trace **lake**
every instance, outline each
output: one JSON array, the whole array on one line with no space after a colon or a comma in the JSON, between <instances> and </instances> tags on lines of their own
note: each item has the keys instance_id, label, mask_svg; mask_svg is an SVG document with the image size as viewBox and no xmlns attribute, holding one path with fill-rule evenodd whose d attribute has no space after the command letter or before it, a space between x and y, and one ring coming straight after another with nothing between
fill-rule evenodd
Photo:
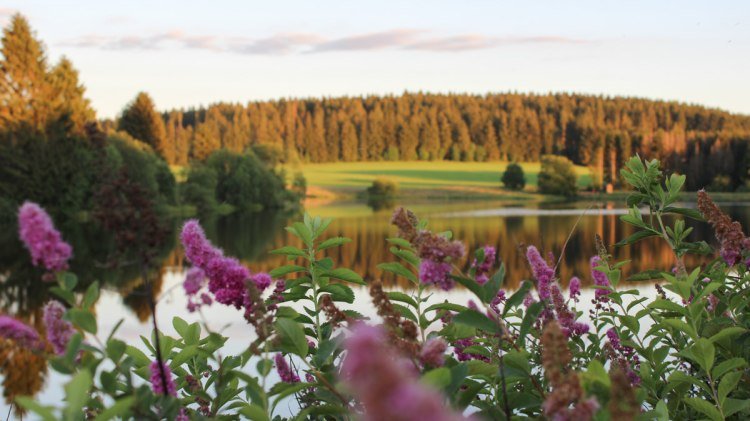
<instances>
[{"instance_id":1,"label":"lake","mask_svg":"<svg viewBox=\"0 0 750 421\"><path fill-rule=\"evenodd\" d=\"M455 239L463 240L470 251L485 245L494 245L507 268L506 289L512 289L530 276L523 254L523 245L535 245L545 253L553 253L556 261L568 241L558 269L563 286L572 275L580 276L584 286L590 283L589 258L595 254L595 235L599 234L617 260L632 259L625 269L627 275L651 268L671 270L672 254L664 243L655 238L621 249L610 247L633 232L632 228L620 222L619 217L627 211L618 203L580 203L522 206L496 201L448 202L429 201L404 204L422 218L428 219L430 228L435 232L451 230ZM134 344L140 343L139 335L150 335L148 299L138 269L132 265L113 266L114 244L112 236L98 230L93 225L69 222L57 224L75 250L71 270L79 275L82 288L95 280L100 280L105 288L97 305L100 335L105 336L120 319L126 319L117 335ZM347 236L353 241L328 253L338 267L350 268L368 280L380 278L379 263L395 260L388 250L387 238L395 235L396 231L389 223L394 203L372 207L360 202L336 202L308 208L310 214L334 218L325 236ZM302 216L275 213L232 214L201 220L209 238L229 255L236 256L254 271L267 271L286 263L283 257L271 255L267 251L289 244L300 245L283 227ZM41 307L50 297L47 284L40 280L41 272L30 265L28 254L16 237L16 227L10 226L0 228L0 303L3 312L15 315L37 326L41 326ZM181 287L185 262L177 236L182 221L175 220L170 223L170 231L156 258L159 268L152 272L152 289L159 296L158 321L167 334L173 333L171 318L176 315L191 321L200 320L200 315L185 310L186 300ZM250 342L248 328L237 310L218 305L204 308L203 315L212 329L221 330L231 337L229 351L239 351ZM39 397L42 402L58 402L61 396L60 377L51 372ZM721 207L746 227L750 225L750 203L725 203ZM462 304L472 297L467 291L457 288L449 293L438 291L432 299L453 301ZM714 243L713 234L708 224L691 221L692 237ZM366 293L362 293L351 307L367 316L373 316ZM385 276L384 282L389 289L410 289L408 281ZM632 284L647 295L655 291L649 283ZM584 294L579 310L585 308L591 294L591 289ZM127 253L120 257L120 263L129 261ZM465 268L470 263L468 259L461 263Z\"/></svg>"}]
</instances>

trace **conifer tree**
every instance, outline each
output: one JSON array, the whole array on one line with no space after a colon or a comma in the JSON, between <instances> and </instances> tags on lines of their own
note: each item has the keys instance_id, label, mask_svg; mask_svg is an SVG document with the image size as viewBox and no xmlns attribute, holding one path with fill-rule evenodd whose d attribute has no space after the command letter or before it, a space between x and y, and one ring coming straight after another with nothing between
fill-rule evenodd
<instances>
[{"instance_id":1,"label":"conifer tree","mask_svg":"<svg viewBox=\"0 0 750 421\"><path fill-rule=\"evenodd\" d=\"M166 133L163 119L156 111L154 103L150 96L144 92L140 92L136 97L124 110L119 120L118 129L124 131L136 139L148 144L168 162L174 162L175 153L173 144L167 142Z\"/></svg>"}]
</instances>

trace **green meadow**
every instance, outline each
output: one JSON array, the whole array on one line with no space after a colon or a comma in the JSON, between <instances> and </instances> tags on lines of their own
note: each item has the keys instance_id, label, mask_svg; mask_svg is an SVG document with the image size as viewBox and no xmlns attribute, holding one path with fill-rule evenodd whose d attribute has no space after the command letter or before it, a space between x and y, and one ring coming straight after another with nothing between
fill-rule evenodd
<instances>
[{"instance_id":1,"label":"green meadow","mask_svg":"<svg viewBox=\"0 0 750 421\"><path fill-rule=\"evenodd\" d=\"M443 161L383 161L381 162L358 162L307 164L287 168L291 172L301 171L307 180L308 185L313 191L321 189L337 193L351 193L362 191L370 185L374 179L381 177L396 181L402 193L411 193L422 196L432 193L478 195L496 195L527 197L536 196L537 177L540 170L540 163L521 163L526 177L526 189L522 192L512 192L503 188L500 179L508 162L465 162ZM579 187L584 188L590 184L591 180L588 167L576 167Z\"/></svg>"}]
</instances>

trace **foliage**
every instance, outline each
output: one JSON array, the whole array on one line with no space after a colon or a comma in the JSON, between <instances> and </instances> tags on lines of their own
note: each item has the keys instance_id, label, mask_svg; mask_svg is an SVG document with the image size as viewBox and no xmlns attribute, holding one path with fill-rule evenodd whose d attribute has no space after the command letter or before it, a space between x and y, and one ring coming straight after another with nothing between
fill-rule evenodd
<instances>
[{"instance_id":1,"label":"foliage","mask_svg":"<svg viewBox=\"0 0 750 421\"><path fill-rule=\"evenodd\" d=\"M538 186L541 193L548 194L556 194L568 197L575 196L577 191L577 179L572 162L563 157L548 155L544 155L541 160L541 170L538 177Z\"/></svg>"},{"instance_id":2,"label":"foliage","mask_svg":"<svg viewBox=\"0 0 750 421\"><path fill-rule=\"evenodd\" d=\"M515 163L509 163L506 168L506 169L501 178L503 185L507 188L513 190L522 190L525 186L526 182L524 173L522 168L519 164Z\"/></svg>"},{"instance_id":3,"label":"foliage","mask_svg":"<svg viewBox=\"0 0 750 421\"><path fill-rule=\"evenodd\" d=\"M118 124L118 129L127 133L134 138L150 146L169 162L174 162L174 157L171 149L166 147L166 133L164 123L160 115L156 112L154 103L150 96L144 92L140 92L132 102L128 104L119 119Z\"/></svg>"},{"instance_id":4,"label":"foliage","mask_svg":"<svg viewBox=\"0 0 750 421\"><path fill-rule=\"evenodd\" d=\"M188 177L181 189L183 202L195 205L198 209L205 212L214 209L217 203L225 203L243 210L276 209L284 207L294 203L297 198L294 193L286 189L283 175L259 159L253 153L237 154L224 149L215 152L202 164L195 164L188 173Z\"/></svg>"},{"instance_id":5,"label":"foliage","mask_svg":"<svg viewBox=\"0 0 750 421\"><path fill-rule=\"evenodd\" d=\"M249 274L240 264L209 244L196 220L185 225L182 238L188 260L209 279L192 278L188 294L196 297L207 283L218 302L236 303L254 335L249 347L237 356L227 352L225 336L174 317L175 338L154 330L140 348L117 339L116 329L100 340L93 308L99 288L94 284L82 295L75 294L76 275L58 271L54 291L69 307L64 317L76 329L62 354L45 354L51 368L69 378L63 407L47 406L28 397L16 397L16 403L44 419L125 418L152 419L242 417L261 420L282 419L280 405L297 408L294 417L345 419L365 411L369 416L410 419L435 412L443 419L462 419L461 413L471 412L476 419L536 418L597 420L744 419L750 415L747 297L750 274L747 264L750 242L733 222L716 207L705 192L699 193L698 211L675 205L686 177L674 174L664 179L657 160L643 161L635 156L620 174L635 190L627 200L630 212L621 219L638 230L618 244L620 248L652 236L666 242L674 252L675 271L638 273L631 280L658 278L657 294L641 296L639 289L620 289L624 262L615 262L601 243L592 261L595 305L586 324L577 308L580 282L572 280L568 298L563 296L555 268L532 246L526 252L535 279L523 282L517 291L504 291L505 269L491 246L476 250L470 269L463 271L450 265L451 257L463 254L463 246L448 233L432 233L425 221L400 208L393 215L400 236L389 239L396 260L379 265L380 269L410 281L414 287L412 291L384 291L379 282L366 283L358 274L338 266L322 251L346 246L347 238L324 236L330 221L308 216L287 228L302 246L286 246L271 252L289 257L289 263L266 274ZM687 255L713 253L708 244L691 242L683 217L709 220L721 245L721 257L689 268ZM430 300L432 284L448 287L458 283L475 297L468 305ZM380 320L367 322L357 313L343 308L352 302L366 284ZM425 270L447 262L447 273ZM381 323L374 331L361 326L365 323ZM230 282L239 273L245 285ZM164 371L157 370L159 360L166 363ZM275 283L271 294L260 294Z\"/></svg>"},{"instance_id":6,"label":"foliage","mask_svg":"<svg viewBox=\"0 0 750 421\"><path fill-rule=\"evenodd\" d=\"M376 178L372 183L372 184L366 191L369 197L380 197L384 198L393 197L398 193L398 187L397 183L392 180L384 178Z\"/></svg>"}]
</instances>

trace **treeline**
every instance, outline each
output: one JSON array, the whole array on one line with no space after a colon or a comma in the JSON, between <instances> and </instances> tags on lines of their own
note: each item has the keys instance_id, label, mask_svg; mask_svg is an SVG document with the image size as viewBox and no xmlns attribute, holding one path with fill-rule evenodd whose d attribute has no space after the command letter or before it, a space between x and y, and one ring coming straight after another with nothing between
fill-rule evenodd
<instances>
[{"instance_id":1,"label":"treeline","mask_svg":"<svg viewBox=\"0 0 750 421\"><path fill-rule=\"evenodd\" d=\"M203 160L214 150L222 148L240 152L255 144L271 145L283 152L285 160L311 162L390 160L439 160L484 161L489 160L538 161L543 154L564 155L577 164L589 166L600 181L619 183L617 169L634 153L663 160L667 168L688 174L690 187L697 188L717 181L725 184L722 188L733 189L743 185L747 177L747 144L750 139L750 117L695 105L631 98L565 94L536 95L520 94L494 94L486 95L406 93L402 95L311 99L284 99L276 101L252 102L245 105L221 103L204 108L163 112L164 136L155 146L169 163L183 165L195 160Z\"/></svg>"}]
</instances>

